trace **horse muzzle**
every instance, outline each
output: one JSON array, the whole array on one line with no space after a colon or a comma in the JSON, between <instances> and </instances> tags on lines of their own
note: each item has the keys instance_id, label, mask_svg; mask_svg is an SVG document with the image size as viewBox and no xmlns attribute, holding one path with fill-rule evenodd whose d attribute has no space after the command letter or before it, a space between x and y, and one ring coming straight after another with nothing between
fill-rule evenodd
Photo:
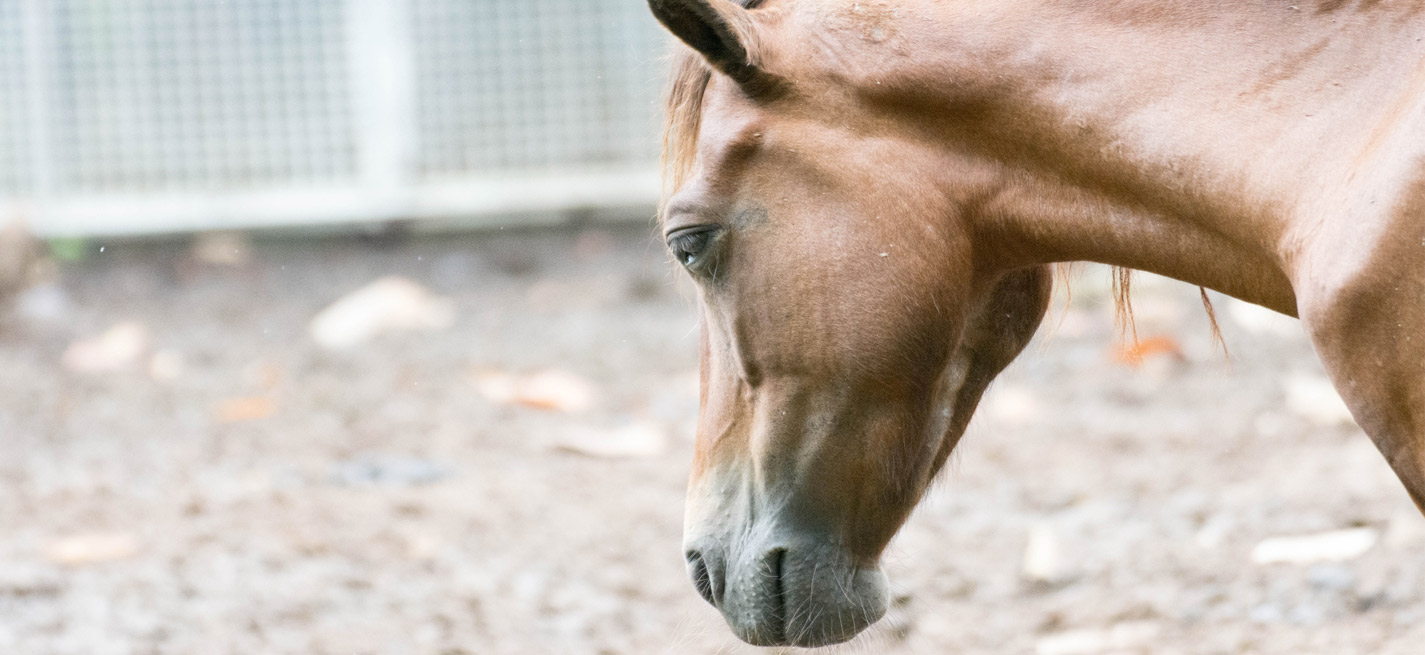
<instances>
[{"instance_id":1,"label":"horse muzzle","mask_svg":"<svg viewBox=\"0 0 1425 655\"><path fill-rule=\"evenodd\" d=\"M700 595L721 612L728 625L740 639L756 646L818 647L847 641L881 618L889 605L887 580L879 568L856 566L845 550L826 540L797 535L778 537L773 530L764 536L730 540L706 538L690 540L685 552L689 573Z\"/></svg>"}]
</instances>

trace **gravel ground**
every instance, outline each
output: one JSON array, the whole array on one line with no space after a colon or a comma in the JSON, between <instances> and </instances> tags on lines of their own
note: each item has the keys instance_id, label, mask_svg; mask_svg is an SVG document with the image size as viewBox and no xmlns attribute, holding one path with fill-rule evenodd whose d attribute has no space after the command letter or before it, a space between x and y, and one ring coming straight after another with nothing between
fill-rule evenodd
<instances>
[{"instance_id":1,"label":"gravel ground","mask_svg":"<svg viewBox=\"0 0 1425 655\"><path fill-rule=\"evenodd\" d=\"M682 492L696 410L695 310L645 227L394 239L259 239L236 265L209 264L184 243L94 243L87 258L59 266L54 283L20 299L0 327L0 654L614 654L755 652L737 643L685 578L680 551ZM1217 298L1231 360L1213 348L1195 289L1144 275L1136 291L1140 335L1149 354L1139 367L1118 362L1104 271L1087 268L1025 355L996 383L950 467L892 546L886 562L897 597L889 618L841 651L859 653L1419 654L1425 635L1425 524L1366 437L1344 419L1296 323ZM454 302L455 322L447 329L385 335L349 351L325 351L307 333L310 319L333 301L387 274L403 276ZM1376 542L1341 562L1258 564L1251 553L1262 539L1356 528ZM142 336L131 361L86 374L61 366L72 344L126 322ZM555 402L592 386L592 396L553 410L508 401L489 384L556 370Z\"/></svg>"}]
</instances>

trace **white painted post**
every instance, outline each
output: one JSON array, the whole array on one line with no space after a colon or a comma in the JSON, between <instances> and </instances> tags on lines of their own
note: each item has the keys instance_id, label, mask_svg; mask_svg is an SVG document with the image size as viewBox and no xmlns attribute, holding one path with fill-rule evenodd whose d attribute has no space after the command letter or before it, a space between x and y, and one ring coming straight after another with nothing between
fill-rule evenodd
<instances>
[{"instance_id":1,"label":"white painted post","mask_svg":"<svg viewBox=\"0 0 1425 655\"><path fill-rule=\"evenodd\" d=\"M411 189L417 145L415 69L408 10L402 0L350 0L348 7L348 57L358 149L358 166L365 193L369 194L375 211L393 219L407 216L412 208Z\"/></svg>"},{"instance_id":2,"label":"white painted post","mask_svg":"<svg viewBox=\"0 0 1425 655\"><path fill-rule=\"evenodd\" d=\"M26 82L27 108L31 132L29 140L31 147L28 159L32 183L31 198L33 212L42 214L44 206L54 192L53 143L50 128L50 43L51 27L46 0L24 0L22 6L23 35L26 64ZM27 217L33 222L43 220L43 216Z\"/></svg>"}]
</instances>

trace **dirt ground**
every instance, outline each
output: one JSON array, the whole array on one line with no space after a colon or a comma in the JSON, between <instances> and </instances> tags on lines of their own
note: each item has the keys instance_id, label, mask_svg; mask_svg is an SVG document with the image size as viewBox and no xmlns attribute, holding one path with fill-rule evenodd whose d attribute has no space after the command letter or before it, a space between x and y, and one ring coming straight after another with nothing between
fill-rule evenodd
<instances>
[{"instance_id":1,"label":"dirt ground","mask_svg":"<svg viewBox=\"0 0 1425 655\"><path fill-rule=\"evenodd\" d=\"M396 239L258 239L234 266L206 262L183 243L90 243L82 260L61 264L55 283L9 304L0 339L0 653L23 655L266 654L623 654L756 652L739 644L687 581L680 552L682 496L696 410L695 313L648 228L640 226ZM1146 358L1140 367L1118 362L1104 271L1088 268L1030 348L993 388L951 465L890 549L886 564L897 598L888 619L839 652L1075 655L1105 653L1276 655L1425 652L1425 523L1370 443L1341 413L1296 323L1215 296L1231 357L1213 349L1195 288L1144 276L1135 293ZM390 334L343 352L319 348L307 330L312 317L335 300L386 274L403 276L454 302L455 322L448 329ZM1264 539L1354 528L1375 544L1338 562L1257 564L1253 549ZM542 371L593 386L592 397L553 410L502 398L488 384ZM72 344L126 322L142 331L132 363L82 373L62 365Z\"/></svg>"}]
</instances>

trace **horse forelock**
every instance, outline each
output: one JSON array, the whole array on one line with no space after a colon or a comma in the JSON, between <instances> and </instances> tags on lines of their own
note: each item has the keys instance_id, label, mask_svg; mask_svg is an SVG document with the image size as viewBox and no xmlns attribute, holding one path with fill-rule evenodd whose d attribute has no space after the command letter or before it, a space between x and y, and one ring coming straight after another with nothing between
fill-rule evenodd
<instances>
[{"instance_id":1,"label":"horse forelock","mask_svg":"<svg viewBox=\"0 0 1425 655\"><path fill-rule=\"evenodd\" d=\"M665 120L662 138L661 169L661 196L659 208L659 222L664 219L664 210L670 197L686 183L695 165L704 98L713 73L704 59L691 49L678 45L673 55L673 65L665 97Z\"/></svg>"},{"instance_id":2,"label":"horse forelock","mask_svg":"<svg viewBox=\"0 0 1425 655\"><path fill-rule=\"evenodd\" d=\"M672 46L672 69L665 96L665 120L663 133L661 162L662 184L659 217L661 222L664 207L672 194L677 192L692 174L696 157L704 97L715 72L704 57L694 50L675 40ZM734 32L747 57L746 65L759 69L764 64L764 45L761 32L754 24L748 12L723 12L722 17ZM736 4L747 10L760 8L765 0L737 0Z\"/></svg>"}]
</instances>

